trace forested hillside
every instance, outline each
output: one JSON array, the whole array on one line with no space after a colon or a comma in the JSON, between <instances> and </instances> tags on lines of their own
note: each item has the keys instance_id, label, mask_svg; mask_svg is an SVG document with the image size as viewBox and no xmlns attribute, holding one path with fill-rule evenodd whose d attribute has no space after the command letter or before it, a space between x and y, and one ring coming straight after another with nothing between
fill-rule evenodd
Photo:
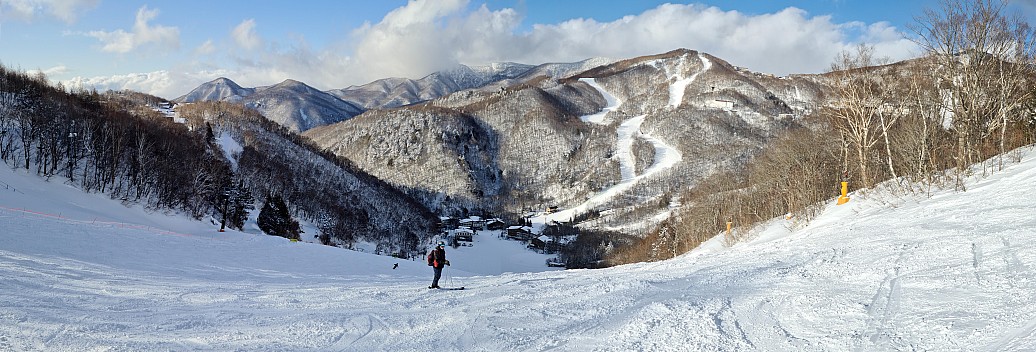
<instances>
[{"instance_id":1,"label":"forested hillside","mask_svg":"<svg viewBox=\"0 0 1036 352\"><path fill-rule=\"evenodd\" d=\"M164 99L130 91L100 93L87 91L66 92L60 87L50 87L43 75L30 75L0 67L0 157L8 166L31 170L46 178L55 177L87 192L103 193L127 203L140 203L153 210L182 212L195 218L223 222L229 214L241 214L243 208L250 207L256 211L272 197L284 200L294 219L307 221L319 229L320 233L301 235L319 238L323 243L346 246L360 240L376 243L382 252L408 255L417 250L420 240L434 233L434 217L423 207L395 189L355 168L349 162L319 151L302 139L254 111L232 103L193 104L181 107L177 118L159 111L160 106L168 104ZM238 153L222 150L228 138L243 149ZM241 227L241 221L228 221L228 227Z\"/></svg>"}]
</instances>

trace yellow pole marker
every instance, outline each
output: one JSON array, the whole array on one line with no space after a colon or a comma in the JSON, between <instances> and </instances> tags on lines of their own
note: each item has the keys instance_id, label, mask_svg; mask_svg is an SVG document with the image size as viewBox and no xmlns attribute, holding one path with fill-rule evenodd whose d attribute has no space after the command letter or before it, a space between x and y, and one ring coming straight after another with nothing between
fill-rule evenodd
<instances>
[{"instance_id":1,"label":"yellow pole marker","mask_svg":"<svg viewBox=\"0 0 1036 352\"><path fill-rule=\"evenodd\" d=\"M840 205L847 203L850 199L847 195L847 186L848 182L841 182L841 195L838 199L837 204Z\"/></svg>"}]
</instances>

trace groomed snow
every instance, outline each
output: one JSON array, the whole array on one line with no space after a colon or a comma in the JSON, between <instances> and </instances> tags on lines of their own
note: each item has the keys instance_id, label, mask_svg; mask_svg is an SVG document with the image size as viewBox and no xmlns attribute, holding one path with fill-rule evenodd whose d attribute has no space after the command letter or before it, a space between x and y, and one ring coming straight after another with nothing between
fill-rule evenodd
<instances>
[{"instance_id":1,"label":"groomed snow","mask_svg":"<svg viewBox=\"0 0 1036 352\"><path fill-rule=\"evenodd\" d=\"M599 92L606 99L606 105L600 112L593 114L580 117L582 121L598 124L607 124L605 117L609 112L616 111L623 102L607 92L603 87L598 84L594 78L580 78L579 81L588 84Z\"/></svg>"},{"instance_id":2,"label":"groomed snow","mask_svg":"<svg viewBox=\"0 0 1036 352\"><path fill-rule=\"evenodd\" d=\"M668 106L674 108L678 107L682 104L685 90L687 86L695 80L700 74L709 70L712 65L711 61L701 53L697 53L702 65L702 70L697 72L686 78L681 78L679 74L676 73L670 74L670 80L674 80L673 81L669 88L669 101ZM680 67L686 62L686 57L681 57Z\"/></svg>"},{"instance_id":3,"label":"groomed snow","mask_svg":"<svg viewBox=\"0 0 1036 352\"><path fill-rule=\"evenodd\" d=\"M619 161L621 180L630 180L635 177L635 160L632 148L635 138L640 132L640 128L646 115L640 115L628 119L617 128L617 151L616 155Z\"/></svg>"},{"instance_id":4,"label":"groomed snow","mask_svg":"<svg viewBox=\"0 0 1036 352\"><path fill-rule=\"evenodd\" d=\"M125 207L102 196L81 194L73 188L0 167L0 350L22 351L151 350L491 351L544 350L579 351L744 351L872 351L879 350L1030 351L1036 342L1036 216L1030 190L1036 189L1036 152L1025 150L1022 162L992 176L968 181L969 192L936 191L930 196L891 196L880 191L854 195L846 206L827 205L819 217L804 227L779 218L749 234L750 240L727 248L718 237L690 253L671 260L604 269L468 276L447 268L447 284L467 286L463 291L427 290L430 271L424 264L253 234L213 232L215 226Z\"/></svg>"}]
</instances>

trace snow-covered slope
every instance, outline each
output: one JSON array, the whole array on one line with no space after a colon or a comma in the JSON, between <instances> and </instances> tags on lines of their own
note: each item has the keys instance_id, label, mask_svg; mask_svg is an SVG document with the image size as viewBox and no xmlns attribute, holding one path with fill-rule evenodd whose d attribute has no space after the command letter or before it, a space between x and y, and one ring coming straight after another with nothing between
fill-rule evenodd
<instances>
[{"instance_id":1,"label":"snow-covered slope","mask_svg":"<svg viewBox=\"0 0 1036 352\"><path fill-rule=\"evenodd\" d=\"M276 85L258 88L254 94L242 100L245 105L255 109L271 120L297 133L315 127L342 121L362 113L363 109L327 93L320 91L301 82L289 79Z\"/></svg>"},{"instance_id":2,"label":"snow-covered slope","mask_svg":"<svg viewBox=\"0 0 1036 352\"><path fill-rule=\"evenodd\" d=\"M205 101L226 101L240 103L255 109L271 120L297 133L310 128L342 121L362 113L363 109L325 92L320 91L301 82L289 79L275 85L255 88L243 88L227 78L219 78L201 85L182 97L176 99L177 102L186 103Z\"/></svg>"},{"instance_id":3,"label":"snow-covered slope","mask_svg":"<svg viewBox=\"0 0 1036 352\"><path fill-rule=\"evenodd\" d=\"M254 93L255 88L244 88L227 78L221 77L201 85L185 95L174 100L183 103L188 103L200 101L227 101L236 102Z\"/></svg>"},{"instance_id":4,"label":"snow-covered slope","mask_svg":"<svg viewBox=\"0 0 1036 352\"><path fill-rule=\"evenodd\" d=\"M470 66L458 65L448 69L436 72L417 80L401 78L390 78L382 79L363 85L331 90L327 92L366 109L381 109L398 107L438 98L456 92L469 89L495 90L511 85L531 80L541 76L561 78L612 62L612 60L603 58L595 58L573 63L549 63L536 66L516 63L496 63Z\"/></svg>"},{"instance_id":5,"label":"snow-covered slope","mask_svg":"<svg viewBox=\"0 0 1036 352\"><path fill-rule=\"evenodd\" d=\"M1036 151L1023 150L1023 161L991 176L968 182L969 192L936 191L930 196L893 196L881 191L853 195L848 205L829 205L815 221L804 226L779 218L749 234L751 240L727 248L719 236L697 250L673 260L603 269L473 276L456 269L473 259L455 255L445 283L468 288L462 291L425 290L431 271L423 264L395 259L235 232L219 233L193 222L136 209L3 168L0 175L0 350L394 350L472 350L657 351L690 350L741 351L916 350L1029 351L1036 345L1036 226L1030 191L1036 188Z\"/></svg>"},{"instance_id":6,"label":"snow-covered slope","mask_svg":"<svg viewBox=\"0 0 1036 352\"><path fill-rule=\"evenodd\" d=\"M680 151L661 140L640 131L646 114L627 118L616 129L617 135L615 149L617 153L615 157L618 161L621 178L620 182L599 192L577 206L537 217L532 221L542 227L551 222L563 222L589 210L606 203L629 189L639 181L659 172L670 168L681 161L682 157ZM605 125L611 121L605 117L610 113L618 110L622 102L610 94L593 79L584 77L580 81L588 84L600 93L609 104L603 108L601 112L580 117L581 121ZM640 174L636 174L636 162L633 151L633 145L636 138L642 138L652 145L654 158L649 167Z\"/></svg>"}]
</instances>

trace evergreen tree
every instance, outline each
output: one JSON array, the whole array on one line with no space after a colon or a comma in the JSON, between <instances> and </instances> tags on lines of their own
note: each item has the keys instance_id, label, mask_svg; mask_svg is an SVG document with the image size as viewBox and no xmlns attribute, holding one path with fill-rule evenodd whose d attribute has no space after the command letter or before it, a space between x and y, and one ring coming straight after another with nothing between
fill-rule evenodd
<instances>
[{"instance_id":1,"label":"evergreen tree","mask_svg":"<svg viewBox=\"0 0 1036 352\"><path fill-rule=\"evenodd\" d=\"M210 123L206 121L206 135L205 137L207 142L212 143L216 142L215 141L215 136Z\"/></svg>"},{"instance_id":2,"label":"evergreen tree","mask_svg":"<svg viewBox=\"0 0 1036 352\"><path fill-rule=\"evenodd\" d=\"M227 226L241 230L243 229L246 220L250 211L254 209L254 198L251 194L244 186L243 181L239 181L236 185L232 183L224 188L224 192L221 195L217 208L222 214L221 232Z\"/></svg>"},{"instance_id":3,"label":"evergreen tree","mask_svg":"<svg viewBox=\"0 0 1036 352\"><path fill-rule=\"evenodd\" d=\"M269 235L279 236L291 239L299 239L301 231L299 223L292 218L282 198L276 195L272 195L267 197L257 219L258 225L260 229Z\"/></svg>"},{"instance_id":4,"label":"evergreen tree","mask_svg":"<svg viewBox=\"0 0 1036 352\"><path fill-rule=\"evenodd\" d=\"M220 212L221 224L221 233L227 226L237 229L242 230L249 214L254 208L254 198L251 194L244 186L243 181L239 181L236 185L231 183L223 188L223 192L219 194L219 201L215 203L216 209Z\"/></svg>"}]
</instances>

